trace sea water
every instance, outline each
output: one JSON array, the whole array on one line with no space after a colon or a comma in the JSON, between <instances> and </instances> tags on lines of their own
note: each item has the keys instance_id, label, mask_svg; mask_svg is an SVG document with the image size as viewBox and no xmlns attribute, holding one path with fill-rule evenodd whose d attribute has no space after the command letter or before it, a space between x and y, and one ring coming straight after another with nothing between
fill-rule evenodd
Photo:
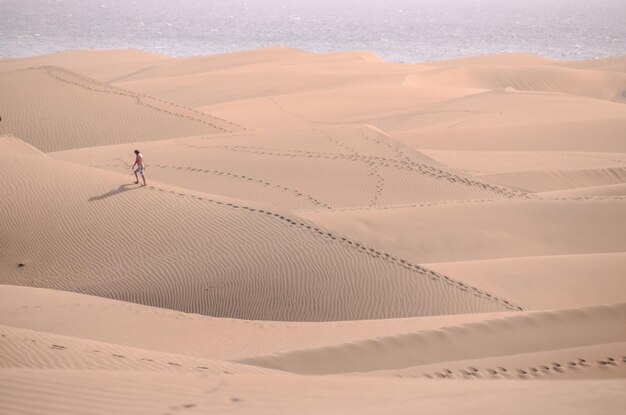
<instances>
[{"instance_id":1,"label":"sea water","mask_svg":"<svg viewBox=\"0 0 626 415\"><path fill-rule=\"evenodd\" d=\"M0 0L0 58L30 56L75 49L137 49L175 56L206 55L266 47L283 46L318 52L365 50L373 52L385 60L399 62L420 62L467 56L511 52L526 52L564 60L599 58L626 54L626 0Z\"/></svg>"}]
</instances>

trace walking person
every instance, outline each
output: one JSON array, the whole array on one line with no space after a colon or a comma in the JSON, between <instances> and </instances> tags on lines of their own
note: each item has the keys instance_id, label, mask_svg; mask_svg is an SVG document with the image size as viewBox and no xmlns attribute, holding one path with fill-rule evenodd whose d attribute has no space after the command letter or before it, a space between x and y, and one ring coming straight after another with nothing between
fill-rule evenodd
<instances>
[{"instance_id":1,"label":"walking person","mask_svg":"<svg viewBox=\"0 0 626 415\"><path fill-rule=\"evenodd\" d=\"M143 156L140 152L139 150L134 150L135 156L136 154L135 162L132 167L134 174L136 178L135 184L139 184L139 180L138 175L140 174L142 178L143 182L143 186L146 186L145 171L145 166ZM137 168L134 167L137 166Z\"/></svg>"}]
</instances>

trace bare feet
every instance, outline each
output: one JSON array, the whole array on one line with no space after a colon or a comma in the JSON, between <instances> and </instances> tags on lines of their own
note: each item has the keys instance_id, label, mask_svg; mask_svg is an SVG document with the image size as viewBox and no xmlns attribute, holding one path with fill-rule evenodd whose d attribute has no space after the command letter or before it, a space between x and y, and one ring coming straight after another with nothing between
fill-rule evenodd
<instances>
[{"instance_id":1,"label":"bare feet","mask_svg":"<svg viewBox=\"0 0 626 415\"><path fill-rule=\"evenodd\" d=\"M138 184L140 182L136 181L135 180L134 184Z\"/></svg>"}]
</instances>

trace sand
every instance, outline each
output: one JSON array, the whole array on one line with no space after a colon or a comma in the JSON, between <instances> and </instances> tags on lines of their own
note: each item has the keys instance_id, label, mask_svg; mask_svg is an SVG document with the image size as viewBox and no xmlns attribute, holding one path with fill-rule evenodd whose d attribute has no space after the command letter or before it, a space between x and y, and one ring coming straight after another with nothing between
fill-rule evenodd
<instances>
[{"instance_id":1,"label":"sand","mask_svg":"<svg viewBox=\"0 0 626 415\"><path fill-rule=\"evenodd\" d=\"M626 404L626 143L626 57L584 62L561 62L525 54L497 55L411 65L390 64L365 51L319 55L285 47L206 57L172 58L135 51L78 51L0 62L0 352L0 414L196 413L464 413L619 414ZM147 187L132 183L133 149L145 155Z\"/></svg>"}]
</instances>

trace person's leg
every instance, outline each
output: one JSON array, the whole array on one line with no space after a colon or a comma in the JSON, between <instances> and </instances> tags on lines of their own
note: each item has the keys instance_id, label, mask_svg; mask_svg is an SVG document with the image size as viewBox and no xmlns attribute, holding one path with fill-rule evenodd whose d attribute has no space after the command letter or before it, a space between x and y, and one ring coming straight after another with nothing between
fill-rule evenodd
<instances>
[{"instance_id":1,"label":"person's leg","mask_svg":"<svg viewBox=\"0 0 626 415\"><path fill-rule=\"evenodd\" d=\"M146 182L145 175L142 173L143 186L146 186Z\"/></svg>"},{"instance_id":2,"label":"person's leg","mask_svg":"<svg viewBox=\"0 0 626 415\"><path fill-rule=\"evenodd\" d=\"M135 184L138 184L139 182L137 170L136 171L135 169L134 174L136 178Z\"/></svg>"}]
</instances>

